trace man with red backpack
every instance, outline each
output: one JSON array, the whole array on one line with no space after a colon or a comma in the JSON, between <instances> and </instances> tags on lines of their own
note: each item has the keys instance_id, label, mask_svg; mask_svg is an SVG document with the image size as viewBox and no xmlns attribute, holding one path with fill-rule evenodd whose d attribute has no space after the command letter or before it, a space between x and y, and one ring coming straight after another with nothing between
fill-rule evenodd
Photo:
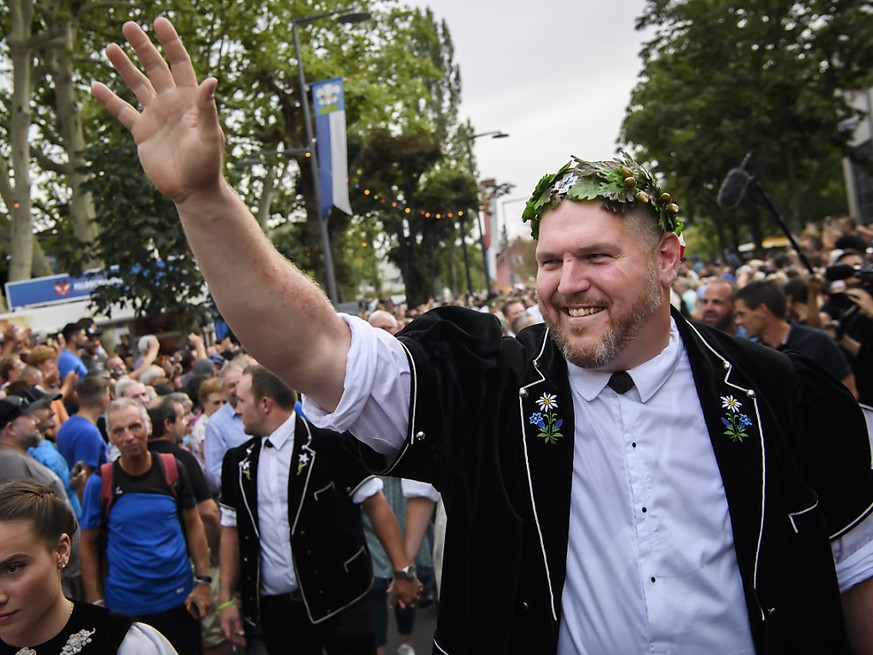
<instances>
[{"instance_id":1,"label":"man with red backpack","mask_svg":"<svg viewBox=\"0 0 873 655\"><path fill-rule=\"evenodd\" d=\"M106 412L107 426L111 441L122 453L116 462L105 466L89 478L84 494L81 541L83 581L87 600L148 623L167 635L180 655L200 655L202 649L199 617L204 615L211 604L208 571L208 550L203 525L197 512L187 470L171 455L153 452L148 449L149 422L146 410L136 401L121 399L111 403ZM106 565L101 571L101 556ZM193 576L189 556L194 565Z\"/></svg>"}]
</instances>

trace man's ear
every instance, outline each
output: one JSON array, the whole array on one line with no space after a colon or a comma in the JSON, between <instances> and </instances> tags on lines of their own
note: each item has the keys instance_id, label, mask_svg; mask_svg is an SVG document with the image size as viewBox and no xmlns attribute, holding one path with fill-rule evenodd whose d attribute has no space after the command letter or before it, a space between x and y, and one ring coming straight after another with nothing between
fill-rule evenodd
<instances>
[{"instance_id":1,"label":"man's ear","mask_svg":"<svg viewBox=\"0 0 873 655\"><path fill-rule=\"evenodd\" d=\"M657 259L659 276L662 286L666 287L670 287L674 282L678 276L679 266L681 262L682 248L678 236L672 232L663 234L658 245L656 255Z\"/></svg>"}]
</instances>

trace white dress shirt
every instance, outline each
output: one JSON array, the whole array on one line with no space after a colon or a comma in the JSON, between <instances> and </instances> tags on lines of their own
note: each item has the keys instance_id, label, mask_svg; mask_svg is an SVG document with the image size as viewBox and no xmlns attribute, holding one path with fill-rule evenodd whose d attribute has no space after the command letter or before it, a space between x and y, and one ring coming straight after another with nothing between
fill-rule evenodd
<instances>
[{"instance_id":1,"label":"white dress shirt","mask_svg":"<svg viewBox=\"0 0 873 655\"><path fill-rule=\"evenodd\" d=\"M569 366L575 418L575 445L567 571L562 600L563 614L558 651L560 655L650 653L681 655L754 653L742 585L736 559L726 497L699 403L688 359L674 323L668 346L659 355L629 372L636 386L621 397L606 386L610 374ZM353 332L344 389L338 408L331 414L304 398L304 412L315 424L339 431L349 430L376 451L388 455L399 453L407 434L411 374L405 352L395 338L357 318L341 315ZM873 516L832 544L842 591L873 574Z\"/></svg>"}]
</instances>

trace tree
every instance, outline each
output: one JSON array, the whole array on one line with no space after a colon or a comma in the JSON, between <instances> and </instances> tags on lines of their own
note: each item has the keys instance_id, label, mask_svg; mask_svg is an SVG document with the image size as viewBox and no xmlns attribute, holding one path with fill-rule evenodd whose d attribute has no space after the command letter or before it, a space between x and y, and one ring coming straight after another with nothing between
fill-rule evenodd
<instances>
[{"instance_id":1,"label":"tree","mask_svg":"<svg viewBox=\"0 0 873 655\"><path fill-rule=\"evenodd\" d=\"M754 153L755 172L792 226L798 228L803 220L843 210L846 200L833 181L841 178L841 156L859 157L849 146L851 124L858 114L847 104L844 92L864 86L873 70L873 26L869 3L858 0L750 3L733 0L650 0L637 28L655 28L654 36L644 45L642 76L632 95L623 126L622 140L635 145L642 158L654 162L689 220L713 220L722 250L734 247L750 233L759 244L765 232L775 229L757 199L748 198L736 213L716 207L715 195L726 172L739 164L747 150Z\"/></svg>"}]
</instances>

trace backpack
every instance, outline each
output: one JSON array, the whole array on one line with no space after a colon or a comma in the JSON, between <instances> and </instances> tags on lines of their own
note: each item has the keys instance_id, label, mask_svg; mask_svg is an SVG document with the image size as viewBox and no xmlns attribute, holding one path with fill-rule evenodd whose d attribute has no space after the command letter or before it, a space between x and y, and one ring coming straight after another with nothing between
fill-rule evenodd
<instances>
[{"instance_id":1,"label":"backpack","mask_svg":"<svg viewBox=\"0 0 873 655\"><path fill-rule=\"evenodd\" d=\"M101 505L102 525L104 530L108 524L109 512L116 499L114 488L114 467L118 464L118 460L101 465ZM178 506L178 493L177 489L179 476L176 458L170 453L160 453L160 465L158 467ZM184 532L184 523L182 523L183 528Z\"/></svg>"}]
</instances>

